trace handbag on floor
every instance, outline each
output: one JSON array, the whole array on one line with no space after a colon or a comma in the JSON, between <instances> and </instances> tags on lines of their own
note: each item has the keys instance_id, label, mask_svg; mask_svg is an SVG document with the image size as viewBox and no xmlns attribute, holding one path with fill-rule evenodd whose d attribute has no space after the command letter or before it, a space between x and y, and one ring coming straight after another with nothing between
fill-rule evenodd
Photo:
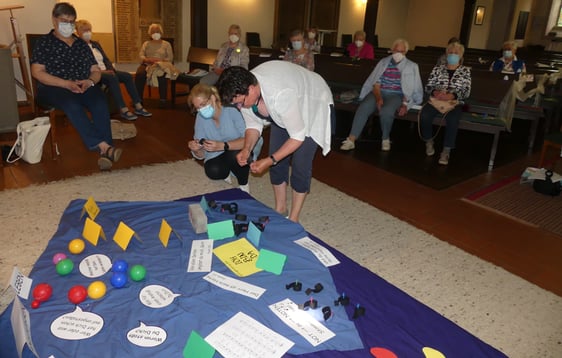
<instances>
[{"instance_id":1,"label":"handbag on floor","mask_svg":"<svg viewBox=\"0 0 562 358\"><path fill-rule=\"evenodd\" d=\"M42 155L44 143L50 129L50 124L49 117L37 117L35 119L18 123L17 128L17 138L8 155L7 162L9 163L13 163L20 159L32 164L40 163ZM16 156L12 159L14 152Z\"/></svg>"},{"instance_id":2,"label":"handbag on floor","mask_svg":"<svg viewBox=\"0 0 562 358\"><path fill-rule=\"evenodd\" d=\"M553 196L559 196L562 190L561 183L552 181L553 172L548 169L545 173L545 179L535 179L533 182L533 189L537 192L546 195Z\"/></svg>"},{"instance_id":3,"label":"handbag on floor","mask_svg":"<svg viewBox=\"0 0 562 358\"><path fill-rule=\"evenodd\" d=\"M112 138L115 139L125 140L126 139L133 138L137 135L137 131L136 126L132 123L124 123L118 120L111 119L111 126Z\"/></svg>"}]
</instances>

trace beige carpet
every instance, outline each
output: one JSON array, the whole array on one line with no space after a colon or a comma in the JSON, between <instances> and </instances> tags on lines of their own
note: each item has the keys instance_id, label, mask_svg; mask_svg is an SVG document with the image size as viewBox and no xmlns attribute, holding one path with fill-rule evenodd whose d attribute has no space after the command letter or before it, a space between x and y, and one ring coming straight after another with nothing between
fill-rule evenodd
<instances>
[{"instance_id":1,"label":"beige carpet","mask_svg":"<svg viewBox=\"0 0 562 358\"><path fill-rule=\"evenodd\" d=\"M361 202L317 181L313 181L312 192L307 200L301 222L307 230L393 284L434 309L478 337L512 357L562 357L562 298L525 281L492 264L485 262L435 238L428 234L365 203ZM98 201L165 201L230 188L224 181L209 181L204 175L202 168L189 160L179 162L122 170L21 189L0 192L0 218L2 225L0 260L0 280L6 285L15 264L27 274L56 230L63 211L72 199L85 198L91 195ZM267 176L250 180L252 196L270 206L274 203ZM0 311L4 309L11 293L9 288L4 291L0 303Z\"/></svg>"}]
</instances>

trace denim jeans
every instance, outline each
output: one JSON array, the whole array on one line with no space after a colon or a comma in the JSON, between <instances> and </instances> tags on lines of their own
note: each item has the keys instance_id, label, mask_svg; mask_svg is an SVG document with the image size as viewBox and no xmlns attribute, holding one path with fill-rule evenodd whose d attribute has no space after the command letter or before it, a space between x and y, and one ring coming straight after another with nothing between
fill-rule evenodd
<instances>
[{"instance_id":1,"label":"denim jeans","mask_svg":"<svg viewBox=\"0 0 562 358\"><path fill-rule=\"evenodd\" d=\"M110 122L110 116L106 98L99 85L88 88L86 92L82 93L74 93L64 88L52 86L38 85L38 97L39 103L48 104L63 111L78 132L83 142L89 150L97 150L100 143L104 141L112 146L112 138ZM88 116L87 111L91 113L91 118Z\"/></svg>"},{"instance_id":2,"label":"denim jeans","mask_svg":"<svg viewBox=\"0 0 562 358\"><path fill-rule=\"evenodd\" d=\"M446 123L444 141L443 146L449 148L455 148L456 138L460 119L462 115L462 106L458 105L452 110L446 114L445 119ZM432 127L433 119L440 113L436 108L429 104L425 104L420 115L420 124L422 136L425 141L427 141L433 137L433 131Z\"/></svg>"},{"instance_id":3,"label":"denim jeans","mask_svg":"<svg viewBox=\"0 0 562 358\"><path fill-rule=\"evenodd\" d=\"M109 73L103 72L101 78L101 83L107 86L116 103L120 109L127 107L125 103L121 92L120 83L124 84L134 104L142 102L140 97L134 84L132 75L127 72L121 71L115 71L115 73Z\"/></svg>"},{"instance_id":4,"label":"denim jeans","mask_svg":"<svg viewBox=\"0 0 562 358\"><path fill-rule=\"evenodd\" d=\"M400 108L402 101L402 96L401 94L382 91L381 94L383 101L383 105L379 114L381 131L383 140L389 139L396 111ZM358 138L360 135L369 117L370 116L377 111L376 99L372 91L370 92L361 102L354 116L352 127L350 134Z\"/></svg>"}]
</instances>

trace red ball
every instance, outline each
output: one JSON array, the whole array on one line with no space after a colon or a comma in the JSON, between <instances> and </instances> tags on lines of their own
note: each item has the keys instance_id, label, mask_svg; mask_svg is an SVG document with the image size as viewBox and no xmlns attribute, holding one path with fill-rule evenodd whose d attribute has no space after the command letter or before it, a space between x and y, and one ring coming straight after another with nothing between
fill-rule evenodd
<instances>
[{"instance_id":1,"label":"red ball","mask_svg":"<svg viewBox=\"0 0 562 358\"><path fill-rule=\"evenodd\" d=\"M36 300L34 300L33 302L32 300L31 306L34 310L35 309L39 308L40 304L40 301Z\"/></svg>"},{"instance_id":2,"label":"red ball","mask_svg":"<svg viewBox=\"0 0 562 358\"><path fill-rule=\"evenodd\" d=\"M71 287L68 293L68 298L70 302L77 305L85 300L87 296L87 290L84 286L78 285Z\"/></svg>"},{"instance_id":3,"label":"red ball","mask_svg":"<svg viewBox=\"0 0 562 358\"><path fill-rule=\"evenodd\" d=\"M49 299L51 297L52 293L52 288L49 284L45 283L39 283L34 289L32 294L33 294L34 299L40 303L45 301Z\"/></svg>"}]
</instances>

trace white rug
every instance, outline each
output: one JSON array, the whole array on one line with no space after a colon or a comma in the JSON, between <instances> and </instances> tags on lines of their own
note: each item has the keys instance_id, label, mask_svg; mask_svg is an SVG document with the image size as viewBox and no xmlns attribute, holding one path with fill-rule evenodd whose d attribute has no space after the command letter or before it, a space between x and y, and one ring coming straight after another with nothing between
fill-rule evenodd
<instances>
[{"instance_id":1,"label":"white rug","mask_svg":"<svg viewBox=\"0 0 562 358\"><path fill-rule=\"evenodd\" d=\"M301 221L305 229L409 294L432 308L478 337L512 357L562 357L562 298L540 288L498 267L483 261L371 206L314 180L311 193L307 199ZM222 181L210 181L205 177L202 167L189 160L116 171L20 189L0 192L0 221L2 226L0 260L0 282L7 284L14 264L27 274L55 232L64 209L72 199L92 197L97 201L166 201L233 187ZM268 177L250 178L250 189L254 197L269 206L273 206L273 196ZM6 288L0 298L0 313L12 296L12 289Z\"/></svg>"}]
</instances>

